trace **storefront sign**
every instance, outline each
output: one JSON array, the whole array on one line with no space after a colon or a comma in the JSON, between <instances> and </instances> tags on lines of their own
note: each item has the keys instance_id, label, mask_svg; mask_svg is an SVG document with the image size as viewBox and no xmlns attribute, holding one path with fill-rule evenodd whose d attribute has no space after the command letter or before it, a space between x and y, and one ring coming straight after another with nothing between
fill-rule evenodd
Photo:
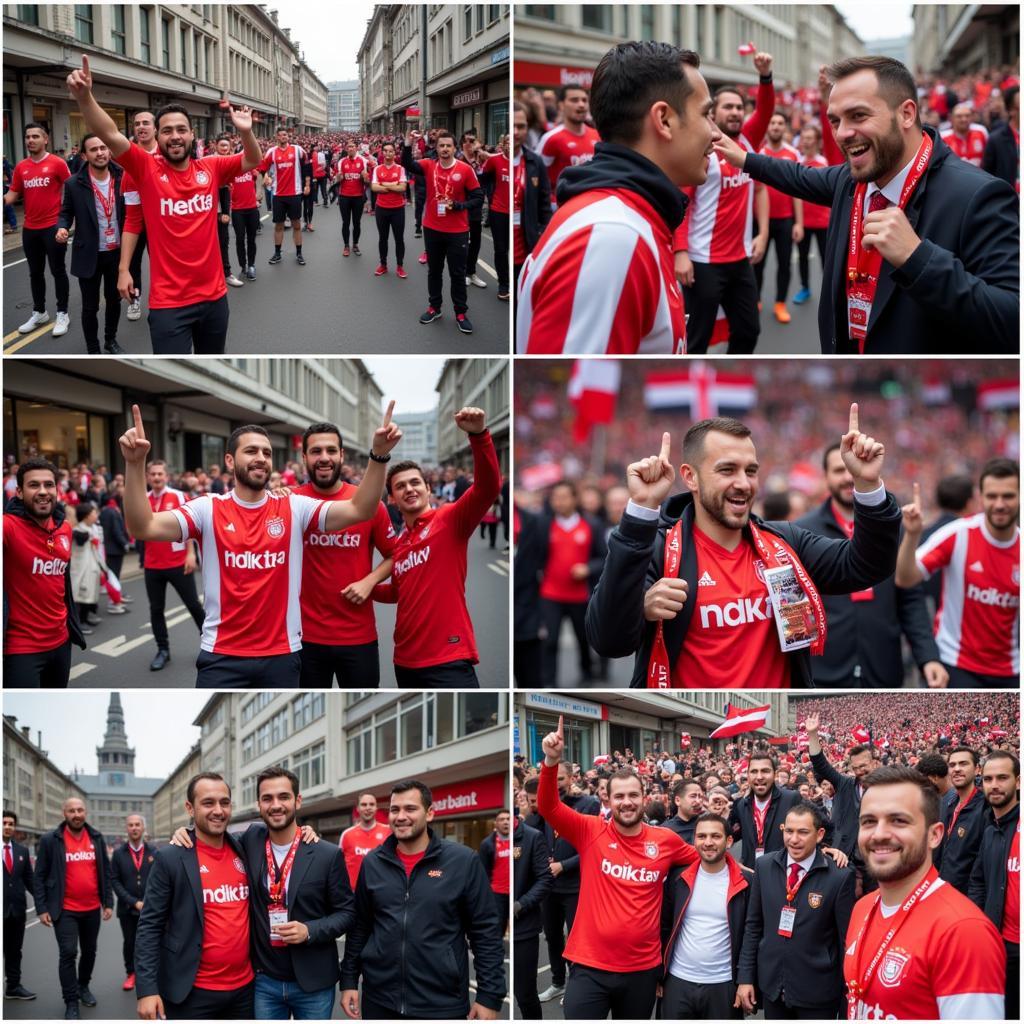
<instances>
[{"instance_id":1,"label":"storefront sign","mask_svg":"<svg viewBox=\"0 0 1024 1024\"><path fill-rule=\"evenodd\" d=\"M593 68L574 67L559 65L550 65L536 62L516 61L514 65L514 81L518 85L550 86L554 87L576 85L590 89L592 82Z\"/></svg>"},{"instance_id":2,"label":"storefront sign","mask_svg":"<svg viewBox=\"0 0 1024 1024\"><path fill-rule=\"evenodd\" d=\"M419 117L421 112L419 106L414 105L406 108L405 113L407 117Z\"/></svg>"},{"instance_id":3,"label":"storefront sign","mask_svg":"<svg viewBox=\"0 0 1024 1024\"><path fill-rule=\"evenodd\" d=\"M483 86L477 85L458 93L454 94L451 101L451 108L456 109L472 105L483 101Z\"/></svg>"},{"instance_id":4,"label":"storefront sign","mask_svg":"<svg viewBox=\"0 0 1024 1024\"><path fill-rule=\"evenodd\" d=\"M500 773L476 779L445 786L432 787L433 809L436 817L468 813L479 813L507 805L507 796L505 790L505 775Z\"/></svg>"},{"instance_id":5,"label":"storefront sign","mask_svg":"<svg viewBox=\"0 0 1024 1024\"><path fill-rule=\"evenodd\" d=\"M504 47L491 54L490 62L492 66L507 61L510 56L510 47Z\"/></svg>"},{"instance_id":6,"label":"storefront sign","mask_svg":"<svg viewBox=\"0 0 1024 1024\"><path fill-rule=\"evenodd\" d=\"M608 710L606 706L596 704L559 695L544 692L542 693L528 693L525 697L525 705L560 714L599 720L608 720Z\"/></svg>"}]
</instances>

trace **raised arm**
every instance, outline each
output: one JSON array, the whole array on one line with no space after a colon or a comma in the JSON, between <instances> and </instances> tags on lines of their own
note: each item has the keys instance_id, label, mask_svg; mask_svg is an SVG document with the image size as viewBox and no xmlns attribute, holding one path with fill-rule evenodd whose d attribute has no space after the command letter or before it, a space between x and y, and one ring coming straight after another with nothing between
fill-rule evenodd
<instances>
[{"instance_id":1,"label":"raised arm","mask_svg":"<svg viewBox=\"0 0 1024 1024\"><path fill-rule=\"evenodd\" d=\"M474 484L455 501L453 514L460 533L465 536L471 535L476 529L481 519L499 496L501 485L501 478L497 455L492 439L486 428L486 415L483 409L472 407L463 407L454 417L457 425L469 438L474 460Z\"/></svg>"},{"instance_id":2,"label":"raised arm","mask_svg":"<svg viewBox=\"0 0 1024 1024\"><path fill-rule=\"evenodd\" d=\"M758 52L752 60L759 73L759 83L754 112L743 126L743 133L755 151L760 149L770 121L775 111L775 91L772 79L773 56L765 52Z\"/></svg>"},{"instance_id":3,"label":"raised arm","mask_svg":"<svg viewBox=\"0 0 1024 1024\"><path fill-rule=\"evenodd\" d=\"M557 768L563 759L564 749L564 716L560 716L557 730L546 735L542 741L542 748L545 755L544 764L541 770L537 794L538 808L543 818L557 831L563 833L578 850L585 843L590 833L589 825L601 822L598 817L581 814L564 805L559 798L556 780Z\"/></svg>"},{"instance_id":4,"label":"raised arm","mask_svg":"<svg viewBox=\"0 0 1024 1024\"><path fill-rule=\"evenodd\" d=\"M145 474L146 460L151 446L145 435L139 405L132 405L134 424L118 439L125 464L124 515L129 532L138 539L175 542L183 539L179 522L172 512L162 512L154 514L147 498Z\"/></svg>"},{"instance_id":5,"label":"raised arm","mask_svg":"<svg viewBox=\"0 0 1024 1024\"><path fill-rule=\"evenodd\" d=\"M92 91L93 82L88 57L82 55L82 68L72 71L67 78L67 83L71 96L76 102L82 115L86 131L96 134L107 146L113 159L123 155L130 147L130 142L119 130L113 120L96 101Z\"/></svg>"},{"instance_id":6,"label":"raised arm","mask_svg":"<svg viewBox=\"0 0 1024 1024\"><path fill-rule=\"evenodd\" d=\"M913 587L924 580L924 576L916 560L916 552L923 530L923 518L921 510L920 489L919 483L915 482L913 486L913 501L902 508L903 533L898 551L895 578L896 586L906 588Z\"/></svg>"}]
</instances>

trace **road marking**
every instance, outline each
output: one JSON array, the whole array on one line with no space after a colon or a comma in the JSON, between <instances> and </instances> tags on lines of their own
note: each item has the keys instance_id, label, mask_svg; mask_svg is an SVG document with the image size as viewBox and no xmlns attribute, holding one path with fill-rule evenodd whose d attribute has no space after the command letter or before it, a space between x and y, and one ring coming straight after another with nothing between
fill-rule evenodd
<instances>
[{"instance_id":1,"label":"road marking","mask_svg":"<svg viewBox=\"0 0 1024 1024\"><path fill-rule=\"evenodd\" d=\"M152 642L152 634L147 634L129 640L122 634L114 638L92 648L91 653L106 655L112 657L117 657L145 644Z\"/></svg>"},{"instance_id":2,"label":"road marking","mask_svg":"<svg viewBox=\"0 0 1024 1024\"><path fill-rule=\"evenodd\" d=\"M11 344L4 348L4 355L9 355L15 353L43 335L53 330L56 321L50 321L42 327L31 333L26 335L21 335L15 334L15 337L21 337L22 341ZM7 345L6 338L4 344Z\"/></svg>"},{"instance_id":3,"label":"road marking","mask_svg":"<svg viewBox=\"0 0 1024 1024\"><path fill-rule=\"evenodd\" d=\"M495 270L484 261L478 257L477 262L478 266L482 267L494 280L497 280L497 275Z\"/></svg>"},{"instance_id":4,"label":"road marking","mask_svg":"<svg viewBox=\"0 0 1024 1024\"><path fill-rule=\"evenodd\" d=\"M508 573L507 569L501 568L499 564L495 563L488 563L488 567L490 570L503 577L507 577Z\"/></svg>"},{"instance_id":5,"label":"road marking","mask_svg":"<svg viewBox=\"0 0 1024 1024\"><path fill-rule=\"evenodd\" d=\"M27 262L27 258L23 258L21 259L4 265L4 270L8 269L9 267L13 267L23 263Z\"/></svg>"},{"instance_id":6,"label":"road marking","mask_svg":"<svg viewBox=\"0 0 1024 1024\"><path fill-rule=\"evenodd\" d=\"M79 663L72 667L69 676L69 680L73 680L87 673L98 666L85 662L87 663Z\"/></svg>"}]
</instances>

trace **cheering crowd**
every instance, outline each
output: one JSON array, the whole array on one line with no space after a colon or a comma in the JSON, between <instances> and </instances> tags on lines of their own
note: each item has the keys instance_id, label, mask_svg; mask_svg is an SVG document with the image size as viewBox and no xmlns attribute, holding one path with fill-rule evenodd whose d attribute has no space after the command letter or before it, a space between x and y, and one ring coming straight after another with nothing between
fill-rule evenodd
<instances>
[{"instance_id":1,"label":"cheering crowd","mask_svg":"<svg viewBox=\"0 0 1024 1024\"><path fill-rule=\"evenodd\" d=\"M566 762L562 727L545 737L540 766L517 758L514 880L515 996L523 1018L540 1019L543 1004L559 999L565 1019L649 1019L727 1019L762 1010L767 1019L1017 1019L1019 1003L1019 704L1017 694L914 694L893 702L863 694L790 702L792 733L768 740L739 735L756 726L722 724L724 738L707 740L683 732L676 750L616 750L585 765ZM549 956L547 966L537 972L541 933ZM551 984L538 992L538 975L548 972Z\"/></svg>"}]
</instances>

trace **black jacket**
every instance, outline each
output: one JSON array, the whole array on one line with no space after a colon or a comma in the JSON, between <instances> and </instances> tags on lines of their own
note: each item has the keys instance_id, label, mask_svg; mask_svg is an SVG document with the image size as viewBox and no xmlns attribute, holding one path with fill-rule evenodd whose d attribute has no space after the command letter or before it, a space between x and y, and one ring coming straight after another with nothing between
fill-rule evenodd
<instances>
[{"instance_id":1,"label":"black jacket","mask_svg":"<svg viewBox=\"0 0 1024 1024\"><path fill-rule=\"evenodd\" d=\"M346 939L341 972L341 989L356 989L362 977L364 996L398 1013L414 1017L465 1018L471 1008L467 938L473 951L477 982L475 1001L491 1009L499 1009L506 994L502 943L492 891L477 854L469 848L441 838L428 829L430 840L423 859L415 865L409 878L397 854L397 841L393 835L364 858L355 892L355 922Z\"/></svg>"},{"instance_id":2,"label":"black jacket","mask_svg":"<svg viewBox=\"0 0 1024 1024\"><path fill-rule=\"evenodd\" d=\"M812 676L816 687L857 686L875 688L901 687L904 673L901 643L901 634L908 639L915 662L919 668L928 662L940 660L923 590L919 587L897 588L891 575L874 586L872 600L855 600L849 595L822 595L829 630L824 655L811 657ZM796 521L796 525L824 537L842 539L846 536L833 515L830 497L817 508Z\"/></svg>"},{"instance_id":3,"label":"black jacket","mask_svg":"<svg viewBox=\"0 0 1024 1024\"><path fill-rule=\"evenodd\" d=\"M490 882L494 870L496 851L496 832L492 831L482 842L478 850L478 855L487 877Z\"/></svg>"},{"instance_id":4,"label":"black jacket","mask_svg":"<svg viewBox=\"0 0 1024 1024\"><path fill-rule=\"evenodd\" d=\"M101 510L99 518L104 536L104 549L107 555L124 555L130 546L131 540L126 528L122 512L117 506L108 504Z\"/></svg>"},{"instance_id":5,"label":"black jacket","mask_svg":"<svg viewBox=\"0 0 1024 1024\"><path fill-rule=\"evenodd\" d=\"M855 900L855 876L853 871L839 868L819 849L797 892L793 905L796 909L792 935L787 938L778 934L779 914L786 901L787 855L785 849L762 857L755 868L737 980L739 984L754 984L768 998L778 1001L784 998L787 1005L794 1007L830 1006L840 1001L845 991L843 968L846 934Z\"/></svg>"},{"instance_id":6,"label":"black jacket","mask_svg":"<svg viewBox=\"0 0 1024 1024\"><path fill-rule=\"evenodd\" d=\"M78 615L77 605L73 596L71 581L70 562L64 576L64 597L70 641L84 651L87 646ZM28 515L21 499L15 496L9 500L4 509L4 515L14 515L24 519L41 529L32 517ZM52 518L55 527L59 527L66 520L66 506L58 502L54 507ZM7 594L4 594L3 621L5 634L9 611Z\"/></svg>"},{"instance_id":7,"label":"black jacket","mask_svg":"<svg viewBox=\"0 0 1024 1024\"><path fill-rule=\"evenodd\" d=\"M34 895L35 907L38 914L48 913L55 923L62 913L65 893L65 850L64 836L67 826L63 821L56 829L43 835L39 840L34 875ZM114 901L110 878L110 867L105 842L101 833L86 823L85 828L95 848L99 899L102 907L113 909Z\"/></svg>"},{"instance_id":8,"label":"black jacket","mask_svg":"<svg viewBox=\"0 0 1024 1024\"><path fill-rule=\"evenodd\" d=\"M830 762L823 752L809 756L817 781L827 780L831 783L835 791L830 815L833 826L832 844L849 857L859 859L858 845L860 797L854 776L841 773Z\"/></svg>"},{"instance_id":9,"label":"black jacket","mask_svg":"<svg viewBox=\"0 0 1024 1024\"><path fill-rule=\"evenodd\" d=\"M643 601L646 591L663 576L665 536L677 520L682 519L684 537L679 577L689 582L689 595L697 595L698 566L693 533L695 512L692 494L673 495L661 507L659 520L647 520L625 513L608 540L608 553L604 571L593 592L586 614L587 640L601 656L616 658L636 654L631 687L645 687L655 624L644 619ZM898 548L901 511L894 497L887 493L885 502L877 506L855 505L856 529L852 540L829 540L788 522L765 523L757 517L751 517L764 531L781 537L792 547L821 594L848 593L876 584L894 573ZM664 634L670 665L676 665L696 603L689 599L674 619L665 621ZM809 648L787 654L791 673L791 687L813 688Z\"/></svg>"},{"instance_id":10,"label":"black jacket","mask_svg":"<svg viewBox=\"0 0 1024 1024\"><path fill-rule=\"evenodd\" d=\"M993 129L988 138L982 158L981 169L1006 182L1013 188L1019 180L1019 150L1018 145L1008 124L1004 122Z\"/></svg>"},{"instance_id":11,"label":"black jacket","mask_svg":"<svg viewBox=\"0 0 1024 1024\"><path fill-rule=\"evenodd\" d=\"M551 889L554 879L549 870L549 849L542 832L518 821L513 834L513 903L514 924L513 929L515 941L533 938L541 932L544 901Z\"/></svg>"},{"instance_id":12,"label":"black jacket","mask_svg":"<svg viewBox=\"0 0 1024 1024\"><path fill-rule=\"evenodd\" d=\"M548 536L544 531L540 515L519 509L520 521L519 535L515 545L513 583L514 592L513 609L513 636L515 641L535 640L539 637L541 628L539 586L546 562ZM533 683L533 680L524 680L520 685Z\"/></svg>"},{"instance_id":13,"label":"black jacket","mask_svg":"<svg viewBox=\"0 0 1024 1024\"><path fill-rule=\"evenodd\" d=\"M192 990L201 958L204 930L203 893L197 849L167 845L158 851L146 887L143 910L139 920L135 947L136 993L138 998L156 995L172 1002L182 1002ZM234 836L227 834L225 840L238 855L242 854L241 848ZM190 830L190 837L195 845L195 832Z\"/></svg>"},{"instance_id":14,"label":"black jacket","mask_svg":"<svg viewBox=\"0 0 1024 1024\"><path fill-rule=\"evenodd\" d=\"M264 823L253 823L239 838L249 876L253 958L255 968L278 980L295 981L304 992L312 992L333 986L338 979L337 939L347 932L353 922L354 902L343 855L338 845L323 842L313 844L299 843L292 866L286 896L288 919L303 922L310 931L309 941L304 944L290 944L283 948L270 946L268 927L269 900L266 849L268 831Z\"/></svg>"},{"instance_id":15,"label":"black jacket","mask_svg":"<svg viewBox=\"0 0 1024 1024\"><path fill-rule=\"evenodd\" d=\"M741 861L746 868L753 868L757 859L757 832L753 814L754 795L752 791L732 804L728 821L729 833L733 838L733 843L742 842ZM783 849L782 829L787 812L802 799L798 791L785 789L774 785L771 794L771 799L764 825L763 835L765 855Z\"/></svg>"},{"instance_id":16,"label":"black jacket","mask_svg":"<svg viewBox=\"0 0 1024 1024\"><path fill-rule=\"evenodd\" d=\"M869 323L865 355L942 355L1017 354L1019 350L1019 198L1010 186L955 156L931 127L923 129L933 138L934 148L929 165L905 209L908 221L923 242L899 270L883 262ZM847 336L846 252L854 185L847 163L815 170L794 162L748 153L743 169L752 177L793 196L832 208L823 265L828 271L818 309L819 332L823 354L857 355L858 345Z\"/></svg>"},{"instance_id":17,"label":"black jacket","mask_svg":"<svg viewBox=\"0 0 1024 1024\"><path fill-rule=\"evenodd\" d=\"M962 893L968 895L971 874L980 849L983 832L994 818L979 786L969 802L961 811L957 818L955 829L951 834L950 825L959 797L955 789L950 789L941 806L941 815L945 830L941 848L940 877Z\"/></svg>"},{"instance_id":18,"label":"black jacket","mask_svg":"<svg viewBox=\"0 0 1024 1024\"><path fill-rule=\"evenodd\" d=\"M547 171L540 156L532 150L522 146L520 150L521 159L525 161L525 184L520 222L526 254L532 251L552 216L550 183ZM512 166L513 177L516 169Z\"/></svg>"},{"instance_id":19,"label":"black jacket","mask_svg":"<svg viewBox=\"0 0 1024 1024\"><path fill-rule=\"evenodd\" d=\"M696 816L688 821L685 821L676 813L662 823L662 826L674 832L690 845L694 845L694 837L697 820Z\"/></svg>"},{"instance_id":20,"label":"black jacket","mask_svg":"<svg viewBox=\"0 0 1024 1024\"><path fill-rule=\"evenodd\" d=\"M993 818L983 833L980 848L970 875L968 896L986 915L1001 932L1003 922L1007 880L1007 864L1013 839L1019 826L1020 809L1019 804L1000 819Z\"/></svg>"},{"instance_id":21,"label":"black jacket","mask_svg":"<svg viewBox=\"0 0 1024 1024\"><path fill-rule=\"evenodd\" d=\"M527 816L526 823L542 832L551 855L551 860L561 863L562 871L554 880L551 892L564 894L578 893L580 888L579 855L570 842L563 836L557 833L543 818L538 811ZM595 797L587 795L574 796L569 795L562 798L563 804L580 814L599 815L601 808L600 801Z\"/></svg>"},{"instance_id":22,"label":"black jacket","mask_svg":"<svg viewBox=\"0 0 1024 1024\"><path fill-rule=\"evenodd\" d=\"M11 845L13 871L9 872L3 866L3 917L24 917L27 913L27 896L34 891L34 875L29 850L23 845L12 840Z\"/></svg>"},{"instance_id":23,"label":"black jacket","mask_svg":"<svg viewBox=\"0 0 1024 1024\"><path fill-rule=\"evenodd\" d=\"M117 898L117 917L139 917L140 913L135 907L136 902L143 901L147 883L156 856L156 848L149 843L143 843L143 856L141 870L137 872L128 843L126 842L114 851L110 859L111 881L113 890Z\"/></svg>"},{"instance_id":24,"label":"black jacket","mask_svg":"<svg viewBox=\"0 0 1024 1024\"><path fill-rule=\"evenodd\" d=\"M73 237L70 274L80 278L87 278L95 275L99 248L99 228L94 196L90 180L90 166L86 164L67 181L64 189L62 206L58 220L58 228L76 229ZM125 205L121 184L124 172L120 165L110 162L109 168L116 191L115 209L120 233L123 233L125 220Z\"/></svg>"}]
</instances>

